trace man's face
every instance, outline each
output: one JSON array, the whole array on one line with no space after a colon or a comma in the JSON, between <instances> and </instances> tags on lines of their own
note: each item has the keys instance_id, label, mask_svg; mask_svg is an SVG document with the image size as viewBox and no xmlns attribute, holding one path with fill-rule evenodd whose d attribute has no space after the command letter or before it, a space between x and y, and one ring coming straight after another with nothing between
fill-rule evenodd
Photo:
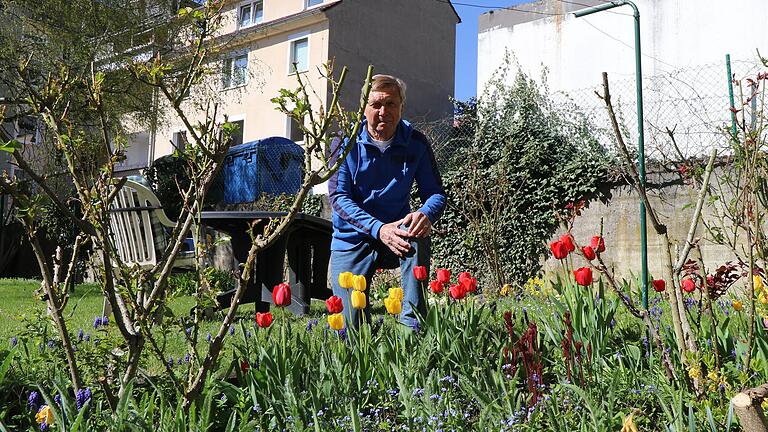
<instances>
[{"instance_id":1,"label":"man's face","mask_svg":"<svg viewBox=\"0 0 768 432\"><path fill-rule=\"evenodd\" d=\"M383 141L389 140L394 134L401 118L402 108L402 102L398 91L394 88L386 88L379 90L370 92L367 105L365 109L365 115L367 122L368 131L372 138Z\"/></svg>"}]
</instances>

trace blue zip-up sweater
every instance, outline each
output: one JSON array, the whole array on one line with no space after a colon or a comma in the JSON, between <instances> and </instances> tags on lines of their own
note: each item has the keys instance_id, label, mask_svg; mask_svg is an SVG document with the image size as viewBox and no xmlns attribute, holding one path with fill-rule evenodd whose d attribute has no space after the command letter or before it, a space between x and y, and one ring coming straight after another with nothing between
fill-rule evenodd
<instances>
[{"instance_id":1,"label":"blue zip-up sweater","mask_svg":"<svg viewBox=\"0 0 768 432\"><path fill-rule=\"evenodd\" d=\"M349 250L364 241L377 240L380 228L383 224L397 221L410 213L410 193L415 179L423 205L419 210L433 223L440 217L446 205L446 196L430 144L423 134L413 129L407 121L401 120L391 145L383 153L371 140L364 120L356 143L339 169L329 180L329 200L332 207L332 219L334 230L331 250L338 251ZM331 160L331 165L343 150L335 148Z\"/></svg>"}]
</instances>

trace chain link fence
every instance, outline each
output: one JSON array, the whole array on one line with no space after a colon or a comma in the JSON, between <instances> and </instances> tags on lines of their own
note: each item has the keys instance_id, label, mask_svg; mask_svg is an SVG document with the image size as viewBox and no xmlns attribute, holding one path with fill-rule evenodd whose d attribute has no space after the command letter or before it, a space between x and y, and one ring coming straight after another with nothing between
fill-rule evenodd
<instances>
[{"instance_id":1,"label":"chain link fence","mask_svg":"<svg viewBox=\"0 0 768 432\"><path fill-rule=\"evenodd\" d=\"M726 63L722 62L677 70L643 78L643 99L645 148L647 160L680 160L668 131L672 132L679 151L684 158L706 156L715 146L722 154L729 149L727 130L731 125L731 116ZM593 127L592 132L601 144L611 152L615 147L615 138L604 102L598 95L603 95L602 77L596 77L594 85L570 91L554 92L548 95L555 109L565 112L577 110L588 118ZM441 172L448 169L456 147L472 145L473 137L470 128L462 128L459 120L449 118L438 121L416 123L413 125L430 139ZM609 76L611 98L627 145L636 149L638 140L636 83L634 76L615 79ZM758 61L731 61L731 76L747 85L746 77L756 81L757 74L768 70ZM761 94L757 94L743 107L748 125L754 126L758 121L763 102ZM740 108L742 98L745 102L753 90L748 87L742 88L734 83L735 105Z\"/></svg>"},{"instance_id":2,"label":"chain link fence","mask_svg":"<svg viewBox=\"0 0 768 432\"><path fill-rule=\"evenodd\" d=\"M676 160L707 155L713 147L722 152L729 148L727 130L731 124L731 116L726 62L722 62L681 69L643 78L643 113L646 157L650 160ZM597 137L607 149L614 148L615 139L606 110L604 101L597 96L603 94L602 78L598 77L594 86L566 92L553 93L551 97L558 106L577 106L594 124ZM638 142L636 81L634 77L615 79L609 76L611 99L620 122L627 145L636 148ZM758 61L732 61L731 66L732 76L739 81L750 77L754 80L757 74L767 69ZM758 114L759 106L758 98L753 98L745 111L748 120L754 122ZM735 106L741 106L740 89L745 101L752 89L741 88L734 82ZM674 134L674 144L669 133Z\"/></svg>"}]
</instances>

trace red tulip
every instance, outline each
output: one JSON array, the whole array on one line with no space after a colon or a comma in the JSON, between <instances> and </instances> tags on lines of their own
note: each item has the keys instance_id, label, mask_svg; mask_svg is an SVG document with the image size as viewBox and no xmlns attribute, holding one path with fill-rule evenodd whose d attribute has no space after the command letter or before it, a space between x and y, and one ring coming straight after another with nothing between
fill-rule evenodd
<instances>
[{"instance_id":1,"label":"red tulip","mask_svg":"<svg viewBox=\"0 0 768 432\"><path fill-rule=\"evenodd\" d=\"M578 269L573 271L577 284L583 286L589 286L593 281L592 270L586 267L582 267Z\"/></svg>"},{"instance_id":2,"label":"red tulip","mask_svg":"<svg viewBox=\"0 0 768 432\"><path fill-rule=\"evenodd\" d=\"M471 292L475 292L477 288L477 282L476 278L471 277L470 272L463 272L459 274L458 279L459 284L462 285L467 293Z\"/></svg>"},{"instance_id":3,"label":"red tulip","mask_svg":"<svg viewBox=\"0 0 768 432\"><path fill-rule=\"evenodd\" d=\"M247 372L250 368L250 366L247 360L242 360L240 364L241 371L243 372Z\"/></svg>"},{"instance_id":4,"label":"red tulip","mask_svg":"<svg viewBox=\"0 0 768 432\"><path fill-rule=\"evenodd\" d=\"M590 244L593 250L594 250L598 253L601 253L605 251L605 246L604 239L600 236L593 236Z\"/></svg>"},{"instance_id":5,"label":"red tulip","mask_svg":"<svg viewBox=\"0 0 768 432\"><path fill-rule=\"evenodd\" d=\"M568 250L566 245L560 240L550 243L550 248L555 258L559 260L566 258L568 254Z\"/></svg>"},{"instance_id":6,"label":"red tulip","mask_svg":"<svg viewBox=\"0 0 768 432\"><path fill-rule=\"evenodd\" d=\"M694 281L690 278L686 278L681 281L681 287L683 291L687 293L691 293L695 291L696 289L696 285Z\"/></svg>"},{"instance_id":7,"label":"red tulip","mask_svg":"<svg viewBox=\"0 0 768 432\"><path fill-rule=\"evenodd\" d=\"M437 280L443 284L449 284L450 282L450 271L446 269L437 269Z\"/></svg>"},{"instance_id":8,"label":"red tulip","mask_svg":"<svg viewBox=\"0 0 768 432\"><path fill-rule=\"evenodd\" d=\"M327 308L329 314L334 314L342 312L343 306L342 299L336 295L330 297L325 301Z\"/></svg>"},{"instance_id":9,"label":"red tulip","mask_svg":"<svg viewBox=\"0 0 768 432\"><path fill-rule=\"evenodd\" d=\"M273 302L276 306L281 307L285 307L291 305L291 291L289 283L282 283L277 285L273 288L272 293Z\"/></svg>"},{"instance_id":10,"label":"red tulip","mask_svg":"<svg viewBox=\"0 0 768 432\"><path fill-rule=\"evenodd\" d=\"M459 300L463 299L466 295L466 291L464 287L460 284L450 285L449 292L450 296L455 300Z\"/></svg>"},{"instance_id":11,"label":"red tulip","mask_svg":"<svg viewBox=\"0 0 768 432\"><path fill-rule=\"evenodd\" d=\"M595 259L596 255L594 249L590 246L584 246L583 248L582 246L582 251L586 259L590 261Z\"/></svg>"},{"instance_id":12,"label":"red tulip","mask_svg":"<svg viewBox=\"0 0 768 432\"><path fill-rule=\"evenodd\" d=\"M652 280L652 285L655 291L658 292L663 292L665 289L666 284L664 280L660 279L656 280Z\"/></svg>"},{"instance_id":13,"label":"red tulip","mask_svg":"<svg viewBox=\"0 0 768 432\"><path fill-rule=\"evenodd\" d=\"M417 281L424 281L426 280L428 276L427 274L427 270L425 266L415 266L413 270L414 275Z\"/></svg>"},{"instance_id":14,"label":"red tulip","mask_svg":"<svg viewBox=\"0 0 768 432\"><path fill-rule=\"evenodd\" d=\"M432 280L429 284L430 289L433 293L438 294L442 293L444 289L444 284L437 280Z\"/></svg>"},{"instance_id":15,"label":"red tulip","mask_svg":"<svg viewBox=\"0 0 768 432\"><path fill-rule=\"evenodd\" d=\"M570 233L566 233L560 237L560 241L564 244L566 248L569 253L574 251L575 249L575 245L573 241L573 238Z\"/></svg>"},{"instance_id":16,"label":"red tulip","mask_svg":"<svg viewBox=\"0 0 768 432\"><path fill-rule=\"evenodd\" d=\"M264 313L258 312L257 311L255 318L257 325L262 328L266 328L270 326L271 325L273 321L273 317L271 313L269 312Z\"/></svg>"}]
</instances>

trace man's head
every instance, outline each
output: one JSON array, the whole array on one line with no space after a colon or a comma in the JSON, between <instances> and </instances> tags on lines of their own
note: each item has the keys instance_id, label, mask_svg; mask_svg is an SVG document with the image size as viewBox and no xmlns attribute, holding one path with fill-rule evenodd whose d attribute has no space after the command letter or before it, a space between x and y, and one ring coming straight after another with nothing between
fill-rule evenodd
<instances>
[{"instance_id":1,"label":"man's head","mask_svg":"<svg viewBox=\"0 0 768 432\"><path fill-rule=\"evenodd\" d=\"M406 84L400 79L390 75L383 75L379 74L372 77L371 88L365 110L365 114L369 135L374 139L384 141L391 139L394 135L401 118L402 112L406 97Z\"/></svg>"}]
</instances>

